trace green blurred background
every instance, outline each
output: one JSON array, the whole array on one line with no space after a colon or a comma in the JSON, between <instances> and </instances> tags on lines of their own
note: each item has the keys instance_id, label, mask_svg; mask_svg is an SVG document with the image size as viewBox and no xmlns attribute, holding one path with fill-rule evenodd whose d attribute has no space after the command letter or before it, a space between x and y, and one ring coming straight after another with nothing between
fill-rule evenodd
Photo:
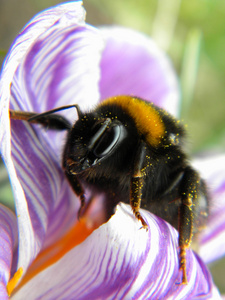
<instances>
[{"instance_id":1,"label":"green blurred background","mask_svg":"<svg viewBox=\"0 0 225 300\"><path fill-rule=\"evenodd\" d=\"M109 24L117 24L139 30L153 37L159 45L171 57L180 81L182 95L181 118L184 123L188 125L189 147L192 154L205 153L211 153L224 152L225 148L225 58L225 0L172 0L168 1L158 0L84 0L84 6L87 12L87 22L94 25ZM15 37L22 28L35 14L48 7L67 1L45 0L0 0L0 66L8 50ZM4 164L0 162L0 202L4 203L13 208L13 198ZM225 294L225 258L210 266L215 281L221 292Z\"/></svg>"}]
</instances>

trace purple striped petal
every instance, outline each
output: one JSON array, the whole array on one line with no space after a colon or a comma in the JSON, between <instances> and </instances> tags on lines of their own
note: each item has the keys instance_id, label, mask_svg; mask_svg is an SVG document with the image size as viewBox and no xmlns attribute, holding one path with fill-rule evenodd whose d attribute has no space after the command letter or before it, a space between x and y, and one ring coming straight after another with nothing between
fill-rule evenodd
<instances>
[{"instance_id":1,"label":"purple striped petal","mask_svg":"<svg viewBox=\"0 0 225 300\"><path fill-rule=\"evenodd\" d=\"M67 104L78 104L84 109L97 103L99 98L98 83L100 74L99 67L100 56L103 45L102 39L97 30L90 26L83 26L75 24L64 28L64 27L53 24L47 31L37 38L30 48L19 66L13 79L11 91L11 100L10 105L12 109L16 109L28 111L43 112ZM59 133L50 132L46 134L53 149L61 155L63 145L62 140L66 138ZM66 111L66 117L73 122L76 118L76 109L71 109Z\"/></svg>"},{"instance_id":2,"label":"purple striped petal","mask_svg":"<svg viewBox=\"0 0 225 300\"><path fill-rule=\"evenodd\" d=\"M179 97L180 99L178 81L176 75L169 60L166 56L149 37L129 29L116 27L108 29L105 28L101 29L103 35L106 41L106 46L102 54L101 67L100 91L102 100L108 97L124 94L137 96L152 102L162 107L174 115L178 115Z\"/></svg>"},{"instance_id":3,"label":"purple striped petal","mask_svg":"<svg viewBox=\"0 0 225 300\"><path fill-rule=\"evenodd\" d=\"M10 136L8 117L7 113L9 98L11 98L10 108L41 112L64 104L79 103L83 108L97 102L99 98L98 83L101 74L100 90L101 98L124 93L132 94L150 100L176 114L178 106L178 87L176 78L168 61L155 45L142 35L123 29L101 30L107 44L100 64L100 56L103 45L102 36L97 30L84 24L84 14L80 1L64 4L40 14L29 23L15 42L6 61L1 81L0 91L2 99L1 106L1 125L4 130L0 134L1 150L10 174L15 195L19 226L20 246L18 267L22 266L25 271L38 252L53 243L66 232L74 221L80 203L70 189L62 171L60 160L65 134L46 132L38 126L32 126L20 121L11 121L12 136ZM131 214L129 206L120 205L115 216L90 236L81 244L70 251L56 263L34 277L15 294L16 299L36 298L49 299L61 298L66 299L126 299L193 298L197 297L219 299L218 293L212 282L210 274L200 259L191 251L187 252L188 286L180 285L181 275L179 271L177 233L173 228L160 219L153 216L149 213L143 212L150 226L149 233L139 229L140 225ZM73 119L77 118L75 112L71 110L66 114ZM10 137L12 141L12 156L10 156ZM138 71L143 67L143 73Z\"/></svg>"},{"instance_id":4,"label":"purple striped petal","mask_svg":"<svg viewBox=\"0 0 225 300\"><path fill-rule=\"evenodd\" d=\"M32 279L15 294L15 298L24 299L28 294L30 298L47 299L158 299L220 299L218 292L213 285L210 274L200 259L191 250L187 253L189 285L181 285L181 275L179 271L178 244L177 245L178 235L176 230L164 221L145 211L142 212L150 228L148 232L140 228L140 223L136 221L128 205L122 204L117 207L117 213L105 224L98 229L81 244L68 253L59 261Z\"/></svg>"},{"instance_id":5,"label":"purple striped petal","mask_svg":"<svg viewBox=\"0 0 225 300\"><path fill-rule=\"evenodd\" d=\"M43 244L47 245L62 235L74 222L79 203L66 182L61 167L61 151L65 135L49 133L38 127L32 127L24 122L18 121L11 121L11 136L8 117L8 104L10 99L11 109L43 111L64 103L78 103L83 107L96 102L99 98L98 89L100 53L103 45L102 39L95 28L84 24L84 11L81 0L64 4L43 12L33 19L24 29L15 41L5 62L0 82L1 108L0 124L2 129L0 135L1 151L11 179L16 202L16 208L19 222L20 246L18 268L22 266L25 272L30 263L40 250ZM72 110L68 114L74 118L76 114Z\"/></svg>"},{"instance_id":6,"label":"purple striped petal","mask_svg":"<svg viewBox=\"0 0 225 300\"><path fill-rule=\"evenodd\" d=\"M202 159L195 162L195 166L199 169L203 176L207 181L209 187L209 191L211 196L210 205L210 213L208 222L206 230L203 231L201 238L201 243L200 254L204 261L204 262L208 263L215 260L220 258L225 255L225 193L225 155L219 155L214 157Z\"/></svg>"},{"instance_id":7,"label":"purple striped petal","mask_svg":"<svg viewBox=\"0 0 225 300\"><path fill-rule=\"evenodd\" d=\"M7 208L0 204L0 300L8 299L8 296L6 288L7 283L10 277L11 268L15 268L16 261L13 261L13 252L16 250L18 241L17 238L17 223L16 216Z\"/></svg>"}]
</instances>

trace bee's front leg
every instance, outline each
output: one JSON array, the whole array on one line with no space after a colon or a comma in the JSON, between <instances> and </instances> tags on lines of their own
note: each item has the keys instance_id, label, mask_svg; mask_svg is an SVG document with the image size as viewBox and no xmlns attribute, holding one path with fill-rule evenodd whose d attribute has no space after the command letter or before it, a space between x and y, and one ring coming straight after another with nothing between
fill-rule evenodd
<instances>
[{"instance_id":1,"label":"bee's front leg","mask_svg":"<svg viewBox=\"0 0 225 300\"><path fill-rule=\"evenodd\" d=\"M148 230L148 226L144 219L143 218L140 212L140 209L142 197L142 193L144 181L144 172L146 161L146 147L144 143L145 142L142 142L139 147L135 157L133 168L133 174L131 179L130 198L130 204L133 212L136 218L141 221L142 225L142 228Z\"/></svg>"},{"instance_id":2,"label":"bee's front leg","mask_svg":"<svg viewBox=\"0 0 225 300\"><path fill-rule=\"evenodd\" d=\"M43 113L27 112L21 111L9 110L10 119L20 120L22 121L26 121L30 123L34 123L39 124L43 126L48 129L59 130L68 130L72 127L70 123L67 119L60 115L56 114L51 114L51 110Z\"/></svg>"}]
</instances>

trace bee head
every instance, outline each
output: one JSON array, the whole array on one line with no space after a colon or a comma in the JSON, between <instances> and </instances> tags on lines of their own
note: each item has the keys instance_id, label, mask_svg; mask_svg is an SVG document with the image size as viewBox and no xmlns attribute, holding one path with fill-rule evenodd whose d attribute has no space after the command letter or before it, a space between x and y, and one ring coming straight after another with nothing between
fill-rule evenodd
<instances>
[{"instance_id":1,"label":"bee head","mask_svg":"<svg viewBox=\"0 0 225 300\"><path fill-rule=\"evenodd\" d=\"M127 136L127 131L124 125L118 120L103 116L100 116L96 113L80 114L79 115L79 119L74 125L69 133L69 134L65 148L63 161L65 170L71 174L79 174L92 167L100 166L107 158L116 153L123 143Z\"/></svg>"}]
</instances>

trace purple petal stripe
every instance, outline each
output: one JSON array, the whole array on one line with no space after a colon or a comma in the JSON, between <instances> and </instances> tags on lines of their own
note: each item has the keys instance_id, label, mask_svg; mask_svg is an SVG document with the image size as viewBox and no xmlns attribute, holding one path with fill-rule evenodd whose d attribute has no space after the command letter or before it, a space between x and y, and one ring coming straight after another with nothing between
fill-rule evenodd
<instances>
[{"instance_id":1,"label":"purple petal stripe","mask_svg":"<svg viewBox=\"0 0 225 300\"><path fill-rule=\"evenodd\" d=\"M8 299L7 291L6 286L10 277L10 271L13 263L15 264L17 261L13 262L13 252L16 250L18 241L17 238L17 222L15 214L12 211L0 204L0 300Z\"/></svg>"}]
</instances>

